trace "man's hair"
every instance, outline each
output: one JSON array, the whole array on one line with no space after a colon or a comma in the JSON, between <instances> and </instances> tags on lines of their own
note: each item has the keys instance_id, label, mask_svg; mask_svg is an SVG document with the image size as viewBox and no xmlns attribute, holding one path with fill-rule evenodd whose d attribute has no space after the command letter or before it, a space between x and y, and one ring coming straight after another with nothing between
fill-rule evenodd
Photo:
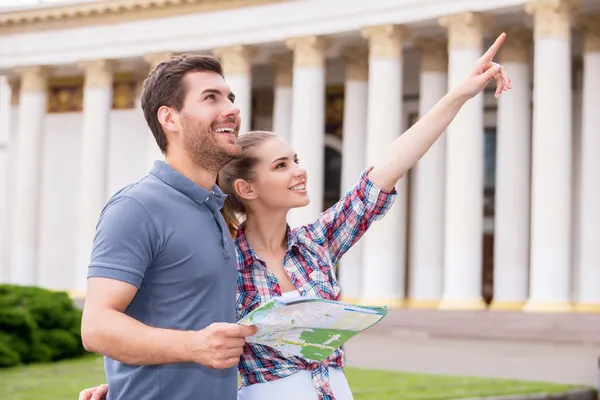
<instances>
[{"instance_id":1,"label":"man's hair","mask_svg":"<svg viewBox=\"0 0 600 400\"><path fill-rule=\"evenodd\" d=\"M183 81L187 73L211 71L223 76L223 71L220 63L215 57L208 55L184 54L169 58L155 66L144 81L141 98L141 106L148 125L161 151L166 154L168 144L166 136L158 119L157 112L161 106L171 107L178 111L182 109L185 97L188 89Z\"/></svg>"}]
</instances>

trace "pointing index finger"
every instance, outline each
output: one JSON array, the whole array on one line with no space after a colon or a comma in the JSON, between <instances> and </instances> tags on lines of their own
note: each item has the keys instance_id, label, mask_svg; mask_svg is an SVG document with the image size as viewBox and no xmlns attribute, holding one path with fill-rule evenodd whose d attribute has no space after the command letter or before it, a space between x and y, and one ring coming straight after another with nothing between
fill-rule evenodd
<instances>
[{"instance_id":1,"label":"pointing index finger","mask_svg":"<svg viewBox=\"0 0 600 400\"><path fill-rule=\"evenodd\" d=\"M504 41L506 37L506 33L503 32L486 52L482 57L482 59L486 62L491 62L500 48Z\"/></svg>"}]
</instances>

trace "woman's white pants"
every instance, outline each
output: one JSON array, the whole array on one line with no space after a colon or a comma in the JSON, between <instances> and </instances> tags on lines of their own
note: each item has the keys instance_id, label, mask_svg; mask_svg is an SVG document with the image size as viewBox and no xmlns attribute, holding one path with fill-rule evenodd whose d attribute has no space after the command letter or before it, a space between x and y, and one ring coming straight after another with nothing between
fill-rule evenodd
<instances>
[{"instance_id":1,"label":"woman's white pants","mask_svg":"<svg viewBox=\"0 0 600 400\"><path fill-rule=\"evenodd\" d=\"M241 388L238 393L238 400L318 400L318 395L311 379L311 372L306 370L302 370L287 377L273 381L255 384ZM329 368L330 385L333 391L336 400L352 400L353 397L344 373L340 370Z\"/></svg>"}]
</instances>

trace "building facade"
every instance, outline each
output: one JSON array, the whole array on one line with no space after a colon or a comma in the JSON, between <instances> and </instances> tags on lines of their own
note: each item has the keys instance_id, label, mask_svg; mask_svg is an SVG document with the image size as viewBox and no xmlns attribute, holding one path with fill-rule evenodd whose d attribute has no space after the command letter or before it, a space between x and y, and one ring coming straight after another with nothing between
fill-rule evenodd
<instances>
[{"instance_id":1,"label":"building facade","mask_svg":"<svg viewBox=\"0 0 600 400\"><path fill-rule=\"evenodd\" d=\"M344 259L337 272L345 300L420 308L518 310L533 312L596 312L600 310L600 210L600 113L594 104L600 99L600 8L598 0L380 0L376 2L323 0L113 0L10 10L0 14L0 281L67 290L78 296L84 292L90 249L97 219L104 202L118 189L144 175L161 155L139 108L140 85L149 68L173 54L188 52L213 54L220 59L241 110L243 132L253 129L274 130L292 143L309 175L310 206L291 212L290 225L312 221L356 182L363 168L374 163L387 146L469 73L472 65L502 30L509 34L498 58L511 74L513 89L494 100L492 87L466 104L444 135L398 185L398 201L385 219L376 223Z\"/></svg>"}]
</instances>

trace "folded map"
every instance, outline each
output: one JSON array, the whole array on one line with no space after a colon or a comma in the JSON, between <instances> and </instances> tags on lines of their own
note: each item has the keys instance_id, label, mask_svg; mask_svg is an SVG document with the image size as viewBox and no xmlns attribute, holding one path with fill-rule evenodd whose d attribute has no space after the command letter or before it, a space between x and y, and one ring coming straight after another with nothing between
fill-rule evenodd
<instances>
[{"instance_id":1,"label":"folded map","mask_svg":"<svg viewBox=\"0 0 600 400\"><path fill-rule=\"evenodd\" d=\"M264 303L237 322L243 325L254 325L258 326L258 332L245 340L249 342L270 346L285 354L304 358L309 360L322 361L348 340L377 323L387 314L387 307L379 307L361 306L335 301L327 300L317 297L276 297Z\"/></svg>"}]
</instances>

